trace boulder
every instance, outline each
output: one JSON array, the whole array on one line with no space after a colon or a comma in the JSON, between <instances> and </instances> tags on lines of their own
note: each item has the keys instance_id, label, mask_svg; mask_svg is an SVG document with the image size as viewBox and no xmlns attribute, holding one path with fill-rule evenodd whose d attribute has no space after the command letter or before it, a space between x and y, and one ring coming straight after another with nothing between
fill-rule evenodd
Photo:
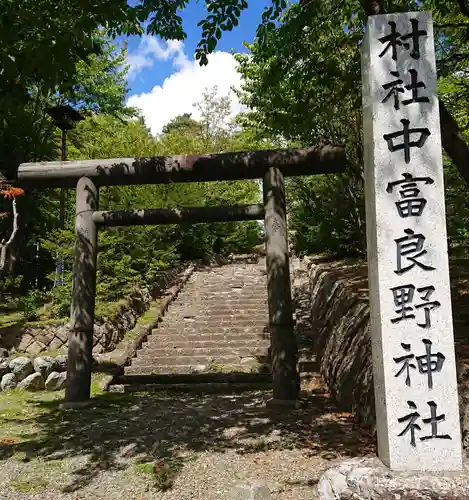
<instances>
[{"instance_id":1,"label":"boulder","mask_svg":"<svg viewBox=\"0 0 469 500\"><path fill-rule=\"evenodd\" d=\"M93 346L92 353L95 354L101 354L105 352L105 351L104 347L100 344L97 344L94 348Z\"/></svg>"},{"instance_id":2,"label":"boulder","mask_svg":"<svg viewBox=\"0 0 469 500\"><path fill-rule=\"evenodd\" d=\"M256 481L251 484L239 484L234 487L231 493L231 500L272 500L270 490L266 483L260 481Z\"/></svg>"},{"instance_id":3,"label":"boulder","mask_svg":"<svg viewBox=\"0 0 469 500\"><path fill-rule=\"evenodd\" d=\"M9 367L10 371L15 375L18 382L20 382L26 378L26 377L34 372L33 364L30 358L24 357L18 357L10 360Z\"/></svg>"},{"instance_id":4,"label":"boulder","mask_svg":"<svg viewBox=\"0 0 469 500\"><path fill-rule=\"evenodd\" d=\"M17 384L16 376L12 373L7 373L3 375L0 383L0 387L2 391L6 391L15 388Z\"/></svg>"},{"instance_id":5,"label":"boulder","mask_svg":"<svg viewBox=\"0 0 469 500\"><path fill-rule=\"evenodd\" d=\"M0 378L5 374L9 372L9 359L1 357L0 358Z\"/></svg>"},{"instance_id":6,"label":"boulder","mask_svg":"<svg viewBox=\"0 0 469 500\"><path fill-rule=\"evenodd\" d=\"M49 374L45 383L45 389L49 391L53 391L60 390L64 388L66 383L66 372L58 372L54 371Z\"/></svg>"},{"instance_id":7,"label":"boulder","mask_svg":"<svg viewBox=\"0 0 469 500\"><path fill-rule=\"evenodd\" d=\"M5 348L0 348L0 358L8 358L9 356L9 351Z\"/></svg>"},{"instance_id":8,"label":"boulder","mask_svg":"<svg viewBox=\"0 0 469 500\"><path fill-rule=\"evenodd\" d=\"M28 376L18 384L17 388L29 391L36 391L44 389L44 380L41 374L35 372Z\"/></svg>"},{"instance_id":9,"label":"boulder","mask_svg":"<svg viewBox=\"0 0 469 500\"><path fill-rule=\"evenodd\" d=\"M33 362L34 371L41 374L45 381L51 373L57 370L57 364L54 358L47 356L42 356L35 358Z\"/></svg>"},{"instance_id":10,"label":"boulder","mask_svg":"<svg viewBox=\"0 0 469 500\"><path fill-rule=\"evenodd\" d=\"M67 370L67 355L58 355L55 359L55 360L57 364L58 371L62 372Z\"/></svg>"},{"instance_id":11,"label":"boulder","mask_svg":"<svg viewBox=\"0 0 469 500\"><path fill-rule=\"evenodd\" d=\"M459 473L426 473L390 471L378 458L356 458L342 462L325 472L318 482L317 489L319 500L335 500L339 499L362 500L428 500L432 499L445 500L469 500L469 481L467 464L464 465L464 470Z\"/></svg>"},{"instance_id":12,"label":"boulder","mask_svg":"<svg viewBox=\"0 0 469 500\"><path fill-rule=\"evenodd\" d=\"M28 354L35 356L36 355L45 350L45 346L35 340L28 346L27 350Z\"/></svg>"}]
</instances>

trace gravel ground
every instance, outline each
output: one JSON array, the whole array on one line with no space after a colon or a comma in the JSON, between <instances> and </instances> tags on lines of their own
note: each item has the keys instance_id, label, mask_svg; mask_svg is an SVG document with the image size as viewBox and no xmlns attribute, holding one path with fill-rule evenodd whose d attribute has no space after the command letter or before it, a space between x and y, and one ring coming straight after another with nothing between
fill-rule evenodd
<instances>
[{"instance_id":1,"label":"gravel ground","mask_svg":"<svg viewBox=\"0 0 469 500\"><path fill-rule=\"evenodd\" d=\"M337 461L348 457L372 455L375 451L372 438L356 424L351 414L337 412L320 386L314 385L308 389L302 408L290 412L269 410L265 405L270 393L254 391L231 395L158 394L108 395L96 398L95 408L79 411L54 409L48 413L34 413L33 422L22 423L26 430L0 440L0 499L5 500L43 500L112 499L117 497L121 500L228 500L235 484L262 480L267 482L274 500L303 500L315 498L314 487L322 472ZM166 491L158 491L167 486L172 486Z\"/></svg>"},{"instance_id":2,"label":"gravel ground","mask_svg":"<svg viewBox=\"0 0 469 500\"><path fill-rule=\"evenodd\" d=\"M367 431L357 425L352 414L337 412L320 380L316 378L302 384L302 407L294 411L267 409L265 403L271 396L270 392L253 391L229 395L205 394L96 394L93 408L82 410L62 410L58 405L64 394L37 393L33 395L0 395L0 500L184 500L235 500L231 493L235 484L248 484L256 480L265 481L272 494L272 500L311 500L316 498L315 485L323 472L338 461L351 457L376 455L374 440ZM303 329L308 330L309 297L304 287L306 274L295 280L297 316L297 332L300 338Z\"/></svg>"}]
</instances>

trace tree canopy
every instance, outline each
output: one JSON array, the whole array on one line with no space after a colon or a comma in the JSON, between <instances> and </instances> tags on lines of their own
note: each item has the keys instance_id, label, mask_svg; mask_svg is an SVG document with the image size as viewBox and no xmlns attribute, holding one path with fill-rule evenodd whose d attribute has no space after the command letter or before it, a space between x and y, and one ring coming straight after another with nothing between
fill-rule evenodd
<instances>
[{"instance_id":1,"label":"tree canopy","mask_svg":"<svg viewBox=\"0 0 469 500\"><path fill-rule=\"evenodd\" d=\"M360 50L367 14L432 9L434 18L437 50L443 144L447 152L446 167L449 235L453 242L467 238L466 189L460 178L469 183L469 149L466 143L469 120L467 70L469 30L469 9L462 1L344 0L272 0L265 10L248 53L237 57L244 84L238 95L249 111L233 121L228 99L209 88L196 106L200 120L195 120L190 109L166 124L160 137L152 137L142 118L124 104L128 93L125 62L126 50L113 46L112 36L148 33L166 39L183 40L186 36L181 15L189 0L139 0L130 4L125 0L64 0L60 4L47 0L0 0L0 174L13 179L19 162L59 158L59 133L45 111L48 105L70 103L87 116L69 135L69 157L75 159L215 152L286 146L305 146L327 142L346 144L348 167L343 175L288 179L289 227L298 252L331 252L347 255L365 252L360 57ZM258 225L232 223L182 227L177 226L112 229L102 232L98 290L100 299L113 297L120 284L148 283L158 270L178 258L204 257L219 251L243 251L258 241ZM16 250L16 279L0 282L0 295L7 290L29 290L37 277L41 288L54 274L54 262L58 253L64 253L69 280L73 217L73 196L67 198L67 229L57 231L57 192L50 191L42 193L28 193L18 201L20 215L18 232L22 247ZM258 201L259 191L255 182L107 188L101 192L101 208L228 205ZM207 15L199 22L201 37L195 53L200 63L205 65L224 33L236 27L242 14L254 0L205 0ZM57 287L54 298L57 314L67 312L69 289ZM0 233L12 224L11 217L0 218ZM41 245L39 265L35 254L38 241ZM17 282L22 275L22 289Z\"/></svg>"}]
</instances>

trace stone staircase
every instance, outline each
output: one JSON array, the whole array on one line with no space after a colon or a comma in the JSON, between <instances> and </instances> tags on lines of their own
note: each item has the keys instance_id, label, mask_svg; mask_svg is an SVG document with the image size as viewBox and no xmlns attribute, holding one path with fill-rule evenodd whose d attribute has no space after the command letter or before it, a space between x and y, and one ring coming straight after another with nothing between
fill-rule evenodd
<instances>
[{"instance_id":1,"label":"stone staircase","mask_svg":"<svg viewBox=\"0 0 469 500\"><path fill-rule=\"evenodd\" d=\"M229 373L264 373L269 371L269 362L268 351L269 345L267 295L265 265L265 258L260 258L256 263L240 261L225 265L197 268L176 299L170 306L160 326L154 330L125 371L125 378L142 376Z\"/></svg>"}]
</instances>

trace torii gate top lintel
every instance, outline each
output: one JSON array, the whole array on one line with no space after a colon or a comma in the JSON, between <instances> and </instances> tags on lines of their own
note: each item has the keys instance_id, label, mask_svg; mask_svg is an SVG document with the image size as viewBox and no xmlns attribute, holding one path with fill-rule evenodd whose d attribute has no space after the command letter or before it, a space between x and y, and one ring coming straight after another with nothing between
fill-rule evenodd
<instances>
[{"instance_id":1,"label":"torii gate top lintel","mask_svg":"<svg viewBox=\"0 0 469 500\"><path fill-rule=\"evenodd\" d=\"M17 184L22 187L41 188L75 187L80 177L89 177L97 186L143 184L152 184L178 182L195 182L262 178L270 166L277 168L286 176L338 173L345 169L345 151L343 146L326 145L299 149L291 149L225 153L209 155L183 155L142 158L124 158L54 162L23 163L19 167Z\"/></svg>"}]
</instances>

